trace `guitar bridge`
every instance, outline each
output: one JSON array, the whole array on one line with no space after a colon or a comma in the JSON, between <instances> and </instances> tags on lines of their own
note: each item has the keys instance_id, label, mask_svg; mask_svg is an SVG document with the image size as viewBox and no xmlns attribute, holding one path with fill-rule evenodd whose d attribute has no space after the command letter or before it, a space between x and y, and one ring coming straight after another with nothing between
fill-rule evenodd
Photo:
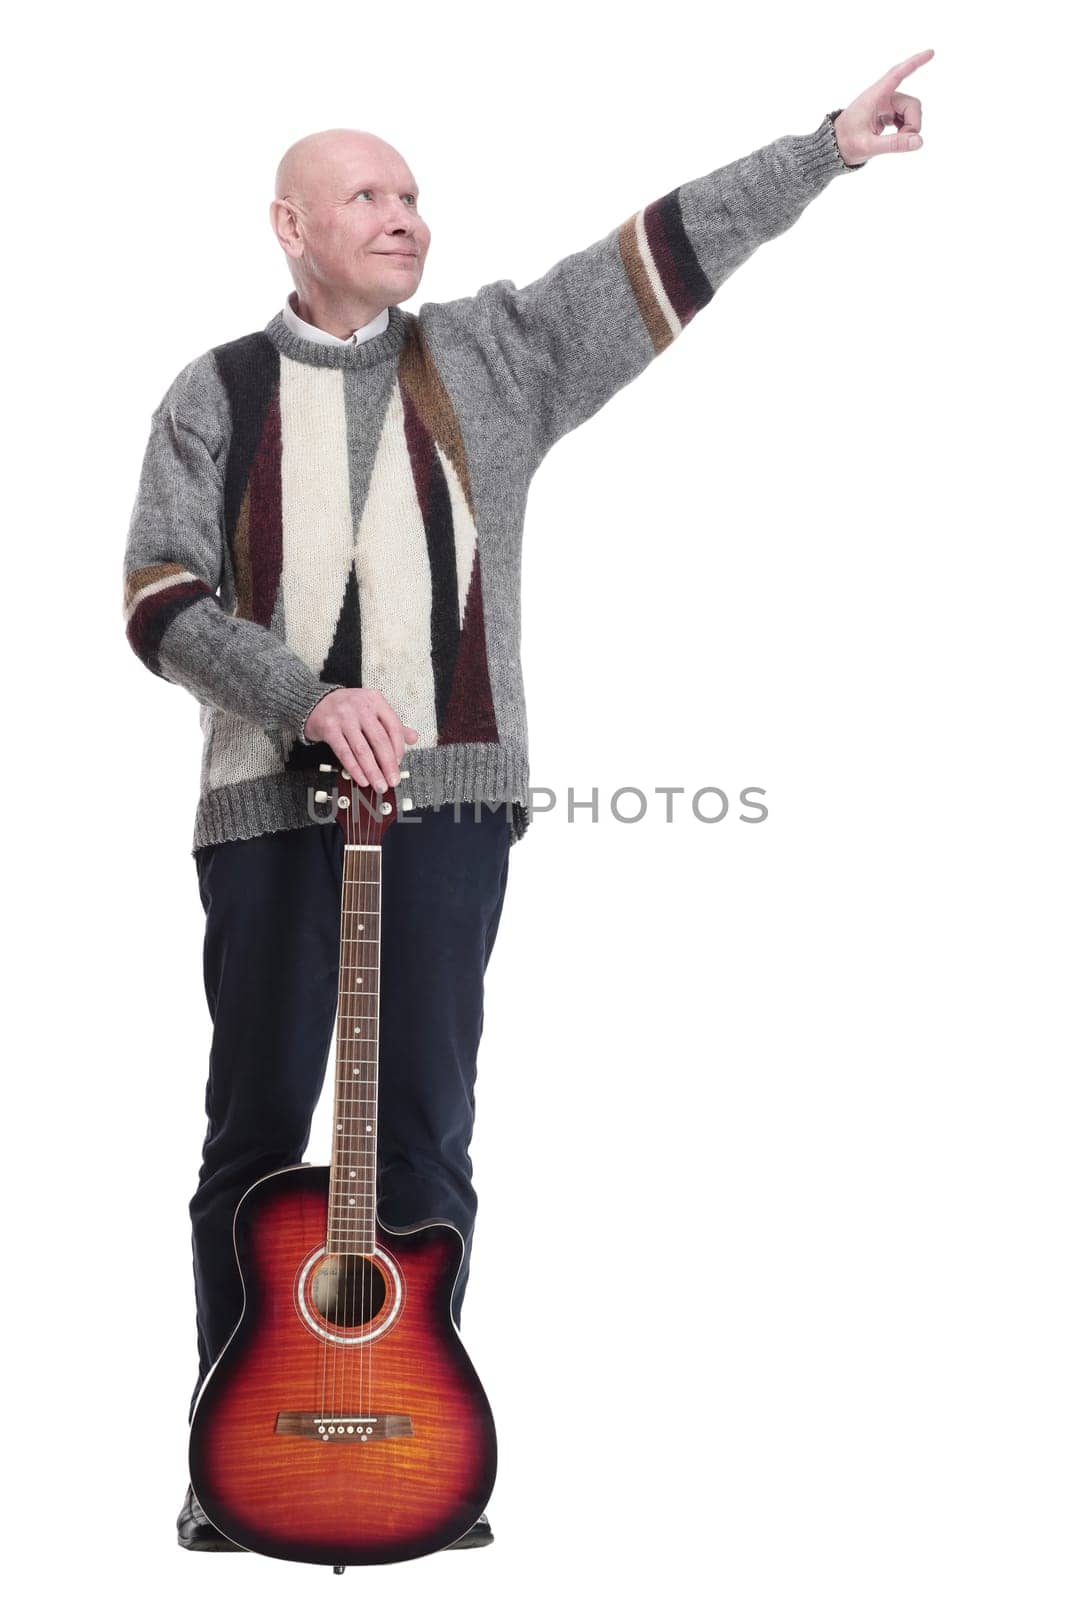
<instances>
[{"instance_id":1,"label":"guitar bridge","mask_svg":"<svg viewBox=\"0 0 1067 1600\"><path fill-rule=\"evenodd\" d=\"M349 1415L323 1415L307 1412L284 1411L277 1414L274 1433L328 1442L364 1443L414 1435L412 1416L403 1414Z\"/></svg>"}]
</instances>

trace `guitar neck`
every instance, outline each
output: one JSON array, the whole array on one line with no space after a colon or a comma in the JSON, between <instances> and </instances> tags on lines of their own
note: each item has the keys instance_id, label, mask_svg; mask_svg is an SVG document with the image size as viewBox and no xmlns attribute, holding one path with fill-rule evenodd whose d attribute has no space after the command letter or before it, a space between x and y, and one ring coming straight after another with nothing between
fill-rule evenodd
<instances>
[{"instance_id":1,"label":"guitar neck","mask_svg":"<svg viewBox=\"0 0 1067 1600\"><path fill-rule=\"evenodd\" d=\"M381 844L345 844L344 851L335 1065L334 1116L326 1250L338 1254L370 1254L375 1249L380 960Z\"/></svg>"}]
</instances>

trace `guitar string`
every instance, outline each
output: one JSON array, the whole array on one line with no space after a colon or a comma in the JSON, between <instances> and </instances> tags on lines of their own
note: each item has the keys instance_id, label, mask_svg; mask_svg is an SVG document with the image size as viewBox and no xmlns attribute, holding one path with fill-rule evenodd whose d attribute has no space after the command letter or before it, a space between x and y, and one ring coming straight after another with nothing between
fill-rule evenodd
<instances>
[{"instance_id":1,"label":"guitar string","mask_svg":"<svg viewBox=\"0 0 1067 1600\"><path fill-rule=\"evenodd\" d=\"M384 875L384 857L382 853L386 832L383 819L378 831L378 853L376 857L376 892L378 899L376 910L376 937L374 941L374 1042L372 1053L374 1059L373 1088L374 1105L371 1117L371 1147L370 1170L371 1181L370 1236L374 1243L371 1262L368 1309L373 1309L376 1280L376 1254L378 1248L378 1079L381 1068L382 1006L382 879ZM374 1399L371 1389L374 1381L374 1342L372 1338L366 1349L366 1410L373 1411ZM397 807L400 803L395 789L391 804Z\"/></svg>"},{"instance_id":2,"label":"guitar string","mask_svg":"<svg viewBox=\"0 0 1067 1600\"><path fill-rule=\"evenodd\" d=\"M330 1201L326 1207L326 1246L333 1240L333 1250L327 1249L328 1272L333 1272L333 1311L329 1299L326 1303L326 1338L323 1342L323 1361L330 1370L330 1416L335 1420L338 1413L338 1348L330 1335L330 1325L338 1326L338 1273L341 1267L338 1256L338 1185L341 1142L338 1138L338 1129L335 1125L331 1147L334 1153L334 1164L330 1176ZM349 1005L342 989L338 996L338 1046L335 1071L339 1073L334 1098L334 1124L341 1118L341 1069L342 1043L349 1029ZM346 929L347 874L347 855L342 847L341 862L341 942L338 954L338 974L344 974L344 936ZM323 1385L323 1417L326 1410L325 1389Z\"/></svg>"},{"instance_id":3,"label":"guitar string","mask_svg":"<svg viewBox=\"0 0 1067 1600\"><path fill-rule=\"evenodd\" d=\"M359 1168L349 1165L356 1158L351 1150L354 1103L351 1081L355 1074L354 1056L350 1053L339 1097L344 1155L345 1188L352 1187L345 1197L342 1249L343 1275L339 1286L343 1296L338 1319L341 1329L338 1361L340 1368L340 1415L347 1415L352 1407L346 1393L348 1345L354 1316L354 1278L357 1258L354 1248L353 1232L358 1229L358 1203ZM360 931L362 904L362 851L346 851L346 951ZM353 1052L357 1053L356 1038L362 1040L364 1021L362 1007L358 1004L355 977L358 963L352 962L350 953L345 956L347 997L351 1004ZM349 828L346 832L346 842L362 843L358 793L354 779L349 774L347 784Z\"/></svg>"},{"instance_id":4,"label":"guitar string","mask_svg":"<svg viewBox=\"0 0 1067 1600\"><path fill-rule=\"evenodd\" d=\"M338 1054L338 1124L334 1130L333 1210L334 1258L337 1274L334 1280L333 1309L334 1340L333 1353L333 1421L344 1415L344 1341L346 1337L347 1296L346 1292L349 1258L347 1254L346 1225L342 1220L341 1198L344 1193L344 1165L346 1158L344 1147L344 1124L346 1120L346 1084L341 1067L341 1054ZM339 976L350 1036L354 1028L355 1008L347 988L347 958L345 941L352 936L352 855L342 846L344 866L341 883L341 962ZM338 777L338 799L344 795L344 767ZM341 829L345 844L350 841L346 829ZM341 1402L338 1403L338 1378L341 1379Z\"/></svg>"},{"instance_id":5,"label":"guitar string","mask_svg":"<svg viewBox=\"0 0 1067 1600\"><path fill-rule=\"evenodd\" d=\"M345 1283L346 1309L346 1327L356 1327L359 1344L359 1387L355 1410L358 1416L363 1416L363 1397L364 1279L366 1268L363 1246L366 1232L365 1220L366 1166L362 1161L352 1169L354 1187L351 1196L355 1238L349 1237L349 1270ZM355 880L356 896L355 932L359 934L358 969L363 970L362 956L366 933L366 880L364 875L368 851L362 849L353 855L358 875ZM365 993L361 993L359 1008L359 1092L352 1101L353 1118L367 1092L362 1048L366 1040L366 1016ZM364 832L365 820L360 791L354 780L349 778L350 817L355 817L354 838L361 846L369 842ZM360 1320L356 1321L356 1274L358 1270ZM356 1139L357 1148L361 1149L366 1140ZM358 979L352 986L358 992Z\"/></svg>"},{"instance_id":6,"label":"guitar string","mask_svg":"<svg viewBox=\"0 0 1067 1600\"><path fill-rule=\"evenodd\" d=\"M376 1188L376 1167L377 1072L372 1070L369 1075L361 1065L365 1107L362 1132L364 1137L369 1126L374 1136L369 1142L363 1137L365 1161L361 1195L363 1243L368 1247L360 1262L360 1328L366 1330L372 1318L374 1300L376 1228L375 1206ZM361 880L366 891L363 901L376 921L373 935L362 942L376 952L380 941L382 804L385 796L371 790L375 810L366 817L367 837L377 822L374 859L376 869ZM373 1338L364 1334L360 1344L360 1416L366 1416L372 1408ZM376 963L369 963L373 1000L367 1006L368 1022L373 1022L373 1038L367 1038L371 1066L376 1062L380 1024L378 971ZM369 868L373 852L363 852L363 865ZM366 1393L364 1389L364 1352L366 1348Z\"/></svg>"},{"instance_id":7,"label":"guitar string","mask_svg":"<svg viewBox=\"0 0 1067 1600\"><path fill-rule=\"evenodd\" d=\"M356 1315L355 1294L356 1285L355 1270L358 1259L359 1305L358 1337L359 1341L359 1386L357 1415L363 1416L363 1331L365 1320L363 1310L365 1259L362 1249L366 1232L364 1213L365 1208L366 1174L365 1162L353 1169L356 1173L354 1195L357 1230L356 1243L359 1247L358 1255L353 1254L352 1307L351 1314L354 1324ZM357 903L359 910L356 931L360 933L359 968L363 970L362 954L366 932L365 873L367 850L359 850L358 857ZM362 1045L366 1038L367 1023L365 997L361 995L360 1016L360 1038L361 1042L359 1072L360 1088L357 1104L366 1097L366 1078L363 1060ZM364 835L365 816L360 792L353 780L350 785L351 807L355 808L357 824L355 832L360 844L368 842ZM359 1140L360 1147L366 1141Z\"/></svg>"},{"instance_id":8,"label":"guitar string","mask_svg":"<svg viewBox=\"0 0 1067 1600\"><path fill-rule=\"evenodd\" d=\"M368 1125L372 1135L367 1153L366 1183L363 1191L366 1220L365 1237L370 1247L364 1268L367 1305L361 1305L365 1325L372 1321L376 1278L375 1254L377 1241L376 1222L377 1180L378 1046L380 1035L380 961L382 850L384 815L381 808L386 795L375 793L375 806L377 817L374 860L376 870L368 878L368 894L375 920L375 936L369 942L376 959L369 964L373 988L373 999L370 1009L373 1015L373 1037L368 1047L372 1065L365 1130ZM369 1336L366 1343L367 1365L365 1402L363 1397L361 1367L361 1414L369 1414L373 1406L372 1394L374 1338Z\"/></svg>"},{"instance_id":9,"label":"guitar string","mask_svg":"<svg viewBox=\"0 0 1067 1600\"><path fill-rule=\"evenodd\" d=\"M339 1066L337 1098L338 1126L336 1131L337 1149L334 1205L340 1212L335 1221L335 1237L338 1265L338 1275L335 1302L335 1321L338 1331L335 1349L335 1370L340 1376L340 1404L334 1415L345 1415L345 1340L348 1335L348 1282L351 1264L349 1232L347 1220L341 1220L345 1210L339 1203L347 1188L348 1155L346 1147L348 1083L347 1076L353 1070L349 1058L342 1073ZM352 938L355 853L344 848L345 866L343 888L343 937L348 940ZM350 1022L349 1043L354 1039L358 1013L354 996L348 988L351 975L347 944L343 944L340 975ZM343 765L338 783L339 796L349 799L351 794L344 794L344 770ZM350 831L344 828L345 846L352 841ZM353 820L349 809L349 824Z\"/></svg>"},{"instance_id":10,"label":"guitar string","mask_svg":"<svg viewBox=\"0 0 1067 1600\"><path fill-rule=\"evenodd\" d=\"M337 1265L335 1306L334 1391L335 1418L345 1414L346 1342L349 1328L349 1279L352 1268L351 1244L347 1207L353 1196L345 1194L348 1184L347 1167L348 1075L354 1070L347 1050L345 1059L339 1053L336 1102L338 1125L335 1131L336 1161L334 1174L335 1242ZM346 981L352 976L345 944L353 937L352 898L355 853L344 848L344 867L342 893L342 942L339 972L341 992L346 1009L349 1045L354 1043L357 1011ZM342 791L345 779L343 767L338 780L338 790ZM340 1401L338 1409L336 1380L340 1375ZM349 842L349 829L342 829L346 847ZM343 1196L346 1200L346 1207L339 1206ZM339 797L351 800L351 793ZM352 819L349 805L349 824Z\"/></svg>"},{"instance_id":11,"label":"guitar string","mask_svg":"<svg viewBox=\"0 0 1067 1600\"><path fill-rule=\"evenodd\" d=\"M344 1321L347 1329L357 1325L357 1337L360 1341L360 1392L355 1410L360 1417L363 1413L363 1324L355 1322L355 1275L360 1275L360 1310L363 1303L363 1256L357 1251L363 1240L363 1162L350 1167L352 1192L349 1196L352 1225L347 1231L346 1277L344 1281ZM352 939L358 934L358 963L354 963L349 974L354 992L352 1000L357 1000L358 988L357 969L363 971L363 936L366 932L365 903L363 899L363 870L366 860L366 850L352 852L352 863L356 875L348 881L355 889L355 918L350 918L349 933ZM349 1061L349 1079L346 1084L346 1128L355 1128L354 1114L365 1088L362 1044L366 1037L366 1018L363 995L358 995L358 1005L354 1002L354 1015L360 1019L358 1065L360 1092L350 1102L350 1080L356 1073ZM357 782L349 777L349 818L355 820L354 842L364 846L363 814ZM347 1365L347 1346L343 1346L342 1373ZM341 1399L344 1404L344 1378L341 1379ZM352 1143L350 1130L345 1136ZM357 1150L361 1142L355 1139Z\"/></svg>"},{"instance_id":12,"label":"guitar string","mask_svg":"<svg viewBox=\"0 0 1067 1600\"><path fill-rule=\"evenodd\" d=\"M381 939L384 815L381 808L386 795L374 792L374 803L377 822L374 861L376 870L366 880L371 913L376 919L373 937L368 941L376 959L369 964L373 986L373 1039L368 1040L371 1069L369 1089L365 1089L368 1105L364 1128L371 1127L372 1137L367 1153L366 1180L362 1191L365 1216L364 1238L370 1248L362 1263L361 1282L361 1304L362 1326L366 1327L372 1319L376 1281L377 1217L377 1126L379 1098L380 1009L381 991ZM366 1396L363 1389L363 1346L361 1342L360 1415L369 1415L373 1408L372 1396L374 1339L369 1336L366 1341ZM399 803L394 789L393 804Z\"/></svg>"},{"instance_id":13,"label":"guitar string","mask_svg":"<svg viewBox=\"0 0 1067 1600\"><path fill-rule=\"evenodd\" d=\"M366 1139L361 1136L360 1145L363 1158L360 1169L358 1210L360 1214L359 1299L360 1360L359 1379L359 1416L365 1416L364 1377L365 1335L368 1307L367 1293L368 1261L366 1249L370 1228L366 1214L369 1174L366 1158ZM367 899L369 850L360 852L360 901L362 906ZM365 1133L368 1091L366 1069L361 1055L360 1071L362 1115L361 1135ZM370 842L370 819L361 803L361 795L357 794L354 801L360 810L360 833L362 842ZM362 1039L366 1039L369 1020L365 992L362 997L361 1015L363 1019ZM364 940L367 930L364 915L360 953L360 970L363 971Z\"/></svg>"},{"instance_id":14,"label":"guitar string","mask_svg":"<svg viewBox=\"0 0 1067 1600\"><path fill-rule=\"evenodd\" d=\"M355 1014L354 999L343 982L339 986L339 1027L336 1072L334 1151L335 1157L331 1178L334 1288L333 1293L333 1314L334 1336L331 1342L331 1418L334 1424L345 1412L346 1342L349 1328L348 1281L352 1263L348 1222L341 1220L345 1213L339 1203L345 1188L345 1145L347 1138L349 1092L344 1069L351 1070L351 1062L345 1062L341 1039L351 1042ZM342 981L347 975L346 940L351 939L354 854L343 848L341 910L341 941L338 971ZM340 799L344 781L341 767L337 785ZM344 843L348 844L348 832L342 828Z\"/></svg>"},{"instance_id":15,"label":"guitar string","mask_svg":"<svg viewBox=\"0 0 1067 1600\"><path fill-rule=\"evenodd\" d=\"M376 937L374 941L374 1007L373 1084L374 1105L371 1120L371 1176L373 1180L370 1234L374 1241L374 1253L371 1257L371 1308L374 1304L373 1292L377 1282L376 1252L378 1248L378 1123L380 1100L379 1083L381 1076L382 1002L382 918L384 910L386 867L386 825L383 817L378 832L378 848L376 880ZM374 1343L372 1338L366 1350L366 1410L373 1411ZM392 821L397 821L397 812L400 807L399 783L392 791ZM381 1274L384 1287L383 1308L389 1298L389 1284L385 1274Z\"/></svg>"},{"instance_id":16,"label":"guitar string","mask_svg":"<svg viewBox=\"0 0 1067 1600\"><path fill-rule=\"evenodd\" d=\"M365 1215L367 1174L365 1159L358 1168L356 1209L358 1224L359 1342L359 1378L358 1415L364 1416L363 1371L364 1366L365 1290L366 1260L364 1249L367 1231ZM359 857L358 901L361 909L360 972L364 966L362 959L366 928L365 901L367 850L360 850ZM362 845L369 841L364 832L367 821L360 791L353 786L352 801L357 810L358 822L357 834ZM360 1016L361 1020L360 1042L366 1041L367 1011L364 992L361 996ZM365 1101L367 1092L365 1066L361 1048L360 1057L360 1103ZM355 1280L353 1280L353 1319L355 1316ZM365 1157L365 1140L361 1139L359 1143Z\"/></svg>"},{"instance_id":17,"label":"guitar string","mask_svg":"<svg viewBox=\"0 0 1067 1600\"><path fill-rule=\"evenodd\" d=\"M325 1324L322 1340L323 1347L321 1391L319 1413L320 1423L325 1425L327 1376L330 1340L328 1335L329 1305L328 1299L323 1315ZM326 1237L323 1255L322 1273L328 1291L330 1265L331 1199L332 1184L328 1183L327 1194ZM344 875L342 871L339 917L338 971L342 969L344 947ZM339 993L336 1026L337 1040L334 1060L339 1063L341 1050L341 1041L344 1035L344 999Z\"/></svg>"},{"instance_id":18,"label":"guitar string","mask_svg":"<svg viewBox=\"0 0 1067 1600\"><path fill-rule=\"evenodd\" d=\"M346 1388L347 1342L351 1327L350 1286L354 1262L348 1205L341 1209L344 1220L338 1224L341 1269L338 1287L338 1307L337 1320L340 1330L336 1353L336 1364L339 1371L339 1417L347 1414ZM351 1060L346 1063L347 1072L339 1081L338 1109L341 1126L338 1131L338 1199L351 1180L342 1178L345 1172L351 1173L351 1099L349 1081L353 1068ZM359 920L360 876L360 852L345 850L345 935L350 943ZM350 1005L350 1016L362 1023L362 1015L354 992L350 991L346 982L346 999ZM349 775L347 800L350 825L353 819L353 807L357 804L354 781ZM344 976L351 981L355 968L346 953ZM353 842L359 842L358 818ZM345 1197L348 1202L356 1199L354 1190ZM346 844L350 836L346 829Z\"/></svg>"}]
</instances>

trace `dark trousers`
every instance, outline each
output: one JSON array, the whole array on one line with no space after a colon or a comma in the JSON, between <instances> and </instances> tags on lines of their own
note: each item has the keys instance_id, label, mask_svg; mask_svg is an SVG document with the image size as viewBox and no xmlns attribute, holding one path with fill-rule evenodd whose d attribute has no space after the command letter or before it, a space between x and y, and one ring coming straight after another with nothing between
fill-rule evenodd
<instances>
[{"instance_id":1,"label":"dark trousers","mask_svg":"<svg viewBox=\"0 0 1067 1600\"><path fill-rule=\"evenodd\" d=\"M190 1415L200 1386L240 1317L243 1297L232 1237L233 1212L248 1186L267 1173L302 1161L328 1066L336 1014L344 837L334 822L201 848L195 858L205 916L204 980L213 1029L206 1097L207 1128L198 1188L190 1203L199 1359ZM399 1228L442 1217L460 1229L466 1247L451 1309L458 1326L466 1286L477 1201L468 1149L474 1127L476 1059L483 1021L483 979L501 914L509 863L507 810L467 805L417 809L387 829L382 839L378 1172L378 1214L385 1225Z\"/></svg>"}]
</instances>

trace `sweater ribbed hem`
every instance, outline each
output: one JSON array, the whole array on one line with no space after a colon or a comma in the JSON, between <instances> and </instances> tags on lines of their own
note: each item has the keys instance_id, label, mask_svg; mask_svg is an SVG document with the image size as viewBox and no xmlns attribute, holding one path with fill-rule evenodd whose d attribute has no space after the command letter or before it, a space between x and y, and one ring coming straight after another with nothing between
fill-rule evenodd
<instances>
[{"instance_id":1,"label":"sweater ribbed hem","mask_svg":"<svg viewBox=\"0 0 1067 1600\"><path fill-rule=\"evenodd\" d=\"M527 755L503 744L455 744L409 750L403 758L402 769L411 774L401 787L416 808L444 807L463 802L505 803L509 818L509 845L524 837L531 822ZM209 845L300 827L324 825L309 813L309 790L319 787L315 771L280 773L207 791L198 804L194 826L192 853Z\"/></svg>"}]
</instances>

